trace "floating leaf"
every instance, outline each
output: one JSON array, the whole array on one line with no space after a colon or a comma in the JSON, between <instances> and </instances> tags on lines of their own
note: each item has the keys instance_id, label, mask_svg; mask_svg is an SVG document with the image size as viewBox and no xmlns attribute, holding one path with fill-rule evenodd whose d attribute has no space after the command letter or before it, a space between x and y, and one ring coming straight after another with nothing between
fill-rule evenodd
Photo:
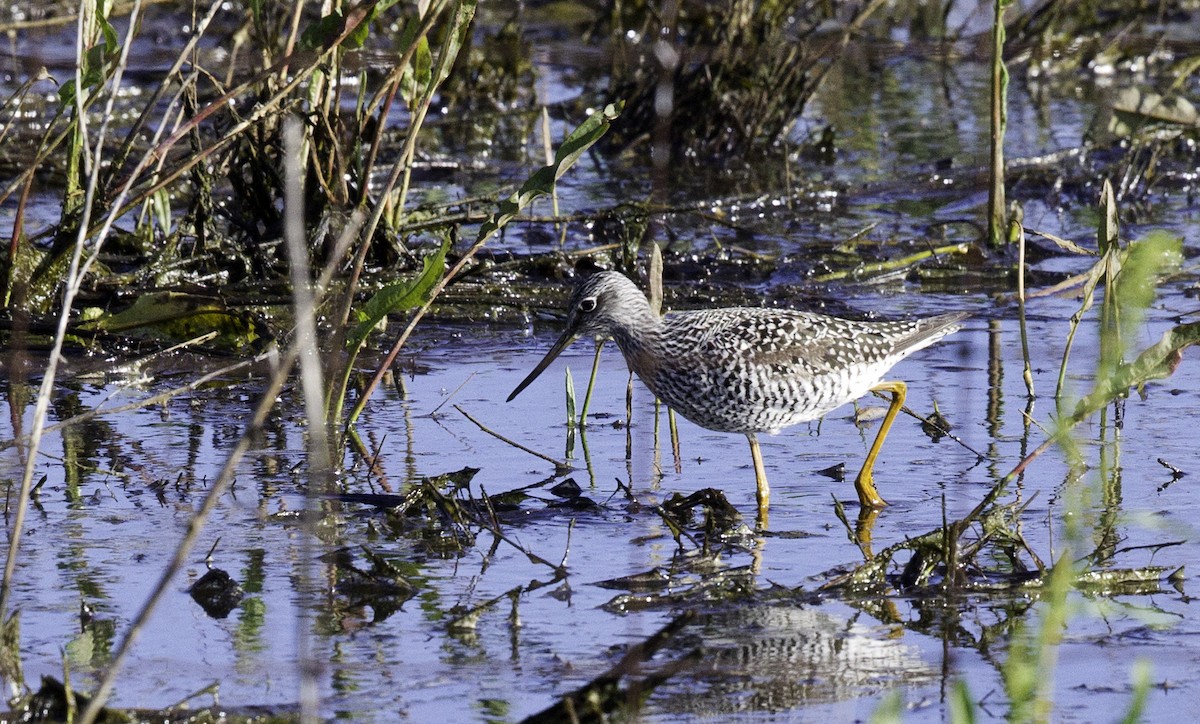
<instances>
[{"instance_id":1,"label":"floating leaf","mask_svg":"<svg viewBox=\"0 0 1200 724\"><path fill-rule=\"evenodd\" d=\"M1050 241L1063 250L1079 255L1096 256L1097 252L1081 246L1067 239L1058 236L1049 232L1038 230L1028 229L1029 233L1040 236Z\"/></svg>"},{"instance_id":2,"label":"floating leaf","mask_svg":"<svg viewBox=\"0 0 1200 724\"><path fill-rule=\"evenodd\" d=\"M249 314L239 310L229 310L219 298L175 292L154 292L140 296L130 307L114 314L103 314L78 326L79 331L98 331L121 333L139 330L149 331L176 341L190 340L215 332L217 336L213 342L215 346L230 349L240 348L271 337L269 330Z\"/></svg>"},{"instance_id":3,"label":"floating leaf","mask_svg":"<svg viewBox=\"0 0 1200 724\"><path fill-rule=\"evenodd\" d=\"M1148 123L1160 123L1187 127L1200 128L1200 113L1192 103L1182 96L1163 96L1153 92L1145 91L1130 87L1119 91L1112 105L1114 121L1109 130L1119 135L1128 135L1130 128Z\"/></svg>"}]
</instances>

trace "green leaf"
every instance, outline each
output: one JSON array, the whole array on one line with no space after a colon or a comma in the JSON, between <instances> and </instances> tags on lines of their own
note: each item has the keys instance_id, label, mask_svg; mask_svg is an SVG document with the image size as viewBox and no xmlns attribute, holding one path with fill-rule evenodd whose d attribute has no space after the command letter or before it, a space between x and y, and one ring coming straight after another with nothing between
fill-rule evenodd
<instances>
[{"instance_id":1,"label":"green leaf","mask_svg":"<svg viewBox=\"0 0 1200 724\"><path fill-rule=\"evenodd\" d=\"M413 107L432 96L437 86L447 78L452 69L459 52L469 34L476 7L476 0L460 0L457 4L449 31L445 35L443 44L439 50L435 73L433 55L426 36L418 38L411 65L404 69L401 84L401 95L409 106Z\"/></svg>"},{"instance_id":2,"label":"green leaf","mask_svg":"<svg viewBox=\"0 0 1200 724\"><path fill-rule=\"evenodd\" d=\"M1092 392L1077 404L1071 423L1076 424L1119 397L1125 396L1131 388L1136 387L1141 390L1146 382L1170 376L1182 361L1184 349L1200 342L1200 321L1176 326L1164 334L1157 343L1146 349L1131 363L1119 364L1112 374L1098 380Z\"/></svg>"},{"instance_id":3,"label":"green leaf","mask_svg":"<svg viewBox=\"0 0 1200 724\"><path fill-rule=\"evenodd\" d=\"M76 93L76 86L75 79L71 78L61 85L58 91L60 105L65 108L74 105Z\"/></svg>"},{"instance_id":4,"label":"green leaf","mask_svg":"<svg viewBox=\"0 0 1200 724\"><path fill-rule=\"evenodd\" d=\"M99 86L105 79L109 55L101 45L95 45L85 53L82 79L84 87L91 88Z\"/></svg>"},{"instance_id":5,"label":"green leaf","mask_svg":"<svg viewBox=\"0 0 1200 724\"><path fill-rule=\"evenodd\" d=\"M1142 721L1148 692L1153 683L1151 679L1152 669L1150 662L1144 659L1140 659L1134 662L1131 674L1133 692L1125 715L1121 720L1122 724L1136 724Z\"/></svg>"},{"instance_id":6,"label":"green leaf","mask_svg":"<svg viewBox=\"0 0 1200 724\"><path fill-rule=\"evenodd\" d=\"M558 148L553 163L538 170L508 199L500 203L498 211L481 225L477 238L477 244L494 234L538 197L551 193L557 180L595 143L606 133L611 124L620 114L624 107L624 101L618 101L589 116Z\"/></svg>"},{"instance_id":7,"label":"green leaf","mask_svg":"<svg viewBox=\"0 0 1200 724\"><path fill-rule=\"evenodd\" d=\"M414 61L415 82L422 86L428 86L432 73L432 54L428 42L427 36L422 36L420 39Z\"/></svg>"},{"instance_id":8,"label":"green leaf","mask_svg":"<svg viewBox=\"0 0 1200 724\"><path fill-rule=\"evenodd\" d=\"M171 230L173 217L171 211L171 195L166 187L153 194L148 201L151 207L154 219L157 223L163 235L169 235Z\"/></svg>"},{"instance_id":9,"label":"green leaf","mask_svg":"<svg viewBox=\"0 0 1200 724\"><path fill-rule=\"evenodd\" d=\"M97 19L104 39L104 51L106 55L111 56L115 55L119 48L119 39L116 31L109 21L107 15L107 11L103 14L99 14Z\"/></svg>"},{"instance_id":10,"label":"green leaf","mask_svg":"<svg viewBox=\"0 0 1200 724\"><path fill-rule=\"evenodd\" d=\"M1181 261L1181 239L1162 231L1155 231L1121 249L1114 247L1117 262L1110 266L1105 278L1105 294L1101 328L1101 358L1097 373L1098 378L1111 374L1117 363L1124 361L1130 340L1134 339L1137 331L1141 327L1145 312L1156 298L1158 278L1166 271L1176 269Z\"/></svg>"},{"instance_id":11,"label":"green leaf","mask_svg":"<svg viewBox=\"0 0 1200 724\"><path fill-rule=\"evenodd\" d=\"M900 690L894 690L881 699L869 718L870 724L901 724L903 720L904 702Z\"/></svg>"},{"instance_id":12,"label":"green leaf","mask_svg":"<svg viewBox=\"0 0 1200 724\"><path fill-rule=\"evenodd\" d=\"M428 88L430 79L432 75L432 55L427 36L422 36L418 40L411 67L412 71L411 80L412 97L409 102L415 102L418 89L423 92Z\"/></svg>"},{"instance_id":13,"label":"green leaf","mask_svg":"<svg viewBox=\"0 0 1200 724\"><path fill-rule=\"evenodd\" d=\"M950 721L959 724L975 724L976 718L976 708L972 699L966 681L958 680L952 686L948 704L950 716Z\"/></svg>"},{"instance_id":14,"label":"green leaf","mask_svg":"<svg viewBox=\"0 0 1200 724\"><path fill-rule=\"evenodd\" d=\"M1157 343L1143 351L1134 362L1120 365L1112 376L1098 382L1095 390L1077 406L1076 419L1098 409L1117 397L1123 395L1132 387L1142 388L1147 381L1169 377L1182 361L1184 349L1200 342L1200 321L1176 326L1164 334Z\"/></svg>"},{"instance_id":15,"label":"green leaf","mask_svg":"<svg viewBox=\"0 0 1200 724\"><path fill-rule=\"evenodd\" d=\"M1109 180L1105 179L1102 188L1099 203L1101 218L1097 233L1098 248L1101 254L1116 246L1118 241L1119 226L1118 211L1112 186Z\"/></svg>"},{"instance_id":16,"label":"green leaf","mask_svg":"<svg viewBox=\"0 0 1200 724\"><path fill-rule=\"evenodd\" d=\"M370 24L377 16L380 8L376 5L369 7L357 6L344 13L340 10L335 10L329 15L322 17L305 29L301 35L301 47L314 51L322 51L328 49L341 38L340 47L347 49L357 49L362 47L369 35ZM353 25L353 29L343 38L347 25Z\"/></svg>"},{"instance_id":17,"label":"green leaf","mask_svg":"<svg viewBox=\"0 0 1200 724\"><path fill-rule=\"evenodd\" d=\"M363 19L358 24L347 36L341 43L341 47L352 50L362 48L369 35L370 25L378 12L373 8L370 13Z\"/></svg>"},{"instance_id":18,"label":"green leaf","mask_svg":"<svg viewBox=\"0 0 1200 724\"><path fill-rule=\"evenodd\" d=\"M1129 244L1111 290L1120 309L1123 332L1130 336L1141 323L1142 312L1150 306L1157 294L1157 279L1164 272L1178 268L1182 260L1182 239L1162 230L1156 230Z\"/></svg>"},{"instance_id":19,"label":"green leaf","mask_svg":"<svg viewBox=\"0 0 1200 724\"><path fill-rule=\"evenodd\" d=\"M335 10L329 15L320 18L307 27L301 34L301 47L308 50L317 51L322 50L335 41L340 34L344 22L344 18L339 10Z\"/></svg>"},{"instance_id":20,"label":"green leaf","mask_svg":"<svg viewBox=\"0 0 1200 724\"><path fill-rule=\"evenodd\" d=\"M457 6L452 26L452 32L448 33L443 47L439 56L439 64L437 76L432 82L430 90L443 82L448 76L461 48L465 42L470 31L471 22L474 16L477 4L476 0L460 0Z\"/></svg>"},{"instance_id":21,"label":"green leaf","mask_svg":"<svg viewBox=\"0 0 1200 724\"><path fill-rule=\"evenodd\" d=\"M399 280L386 285L374 294L362 308L355 313L359 322L347 337L347 347L351 350L357 350L371 332L388 314L414 308L426 301L432 289L443 276L445 269L445 258L451 242L447 239L436 252L425 257L423 271L415 278Z\"/></svg>"}]
</instances>

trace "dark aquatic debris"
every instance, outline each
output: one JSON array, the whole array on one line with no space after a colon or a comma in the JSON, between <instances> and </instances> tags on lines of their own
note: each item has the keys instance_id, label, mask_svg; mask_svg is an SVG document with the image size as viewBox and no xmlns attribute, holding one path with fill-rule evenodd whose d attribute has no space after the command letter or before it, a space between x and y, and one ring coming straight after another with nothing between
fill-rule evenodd
<instances>
[{"instance_id":1,"label":"dark aquatic debris","mask_svg":"<svg viewBox=\"0 0 1200 724\"><path fill-rule=\"evenodd\" d=\"M965 517L904 540L876 553L869 552L864 562L827 571L818 577L823 581L818 590L826 593L835 592L850 599L864 597L873 601L882 593L902 592L911 595L975 592L1036 591L1045 587L1056 565L1046 566L1021 534L1020 518L1031 499L1022 503L994 504L980 508ZM1104 568L1089 556L1081 560L1089 567L1075 575L1074 587L1103 595L1157 593L1175 569L1161 566ZM904 552L910 553L906 561L899 557Z\"/></svg>"},{"instance_id":2,"label":"dark aquatic debris","mask_svg":"<svg viewBox=\"0 0 1200 724\"><path fill-rule=\"evenodd\" d=\"M49 676L43 676L40 688L24 702L14 708L12 719L0 714L0 719L7 721L38 722L55 722L68 721L70 714L76 714L86 708L91 701L90 697L68 689L61 681ZM126 717L106 708L102 708L96 718L96 722L108 722L125 721Z\"/></svg>"},{"instance_id":3,"label":"dark aquatic debris","mask_svg":"<svg viewBox=\"0 0 1200 724\"><path fill-rule=\"evenodd\" d=\"M821 475L840 482L845 480L845 463L838 463L815 472L819 475Z\"/></svg>"},{"instance_id":4,"label":"dark aquatic debris","mask_svg":"<svg viewBox=\"0 0 1200 724\"><path fill-rule=\"evenodd\" d=\"M703 509L708 527L721 531L728 531L741 522L741 516L736 507L729 503L723 491L715 488L706 488L684 496L676 492L663 504L663 508L681 522L692 523L696 507Z\"/></svg>"},{"instance_id":5,"label":"dark aquatic debris","mask_svg":"<svg viewBox=\"0 0 1200 724\"><path fill-rule=\"evenodd\" d=\"M215 705L210 707L192 707L187 703L201 695L216 694L216 685L211 685L193 694L186 700L162 709L121 709L113 707L101 707L95 718L96 724L123 724L127 722L153 722L165 724L195 724L205 722L223 722L227 724L246 724L266 722L287 722L299 720L299 712L284 706L262 706L232 707ZM71 689L53 677L43 676L39 690L12 704L13 708L8 712L0 711L0 722L69 722L72 716L78 718L91 702L93 698Z\"/></svg>"},{"instance_id":6,"label":"dark aquatic debris","mask_svg":"<svg viewBox=\"0 0 1200 724\"><path fill-rule=\"evenodd\" d=\"M222 569L213 568L208 571L190 587L189 592L192 598L210 617L219 619L226 618L240 603L244 596L244 591L238 582Z\"/></svg>"},{"instance_id":7,"label":"dark aquatic debris","mask_svg":"<svg viewBox=\"0 0 1200 724\"><path fill-rule=\"evenodd\" d=\"M718 607L753 602L759 595L756 573L751 566L725 567L717 556L705 556L692 561L695 565L693 569L680 571L672 579L670 585L658 590L633 588L627 593L619 594L603 605L603 609L612 613L626 614L646 610L669 610L684 607Z\"/></svg>"},{"instance_id":8,"label":"dark aquatic debris","mask_svg":"<svg viewBox=\"0 0 1200 724\"><path fill-rule=\"evenodd\" d=\"M370 506L387 512L390 519L398 523L403 520L414 521L424 518L428 521L452 522L462 525L475 524L485 528L491 527L493 515L508 523L526 522L531 515L542 513L552 515L556 511L581 511L602 512L606 508L582 494L578 484L569 478L548 489L557 499L548 501L531 494L532 490L543 487L547 481L489 495L483 490L478 496L471 493L470 482L479 469L467 467L454 472L423 479L406 493L336 493L327 497L341 502ZM545 504L540 510L529 506L531 502Z\"/></svg>"},{"instance_id":9,"label":"dark aquatic debris","mask_svg":"<svg viewBox=\"0 0 1200 724\"><path fill-rule=\"evenodd\" d=\"M573 478L569 478L552 487L549 492L561 498L574 498L580 496L582 491L577 482Z\"/></svg>"},{"instance_id":10,"label":"dark aquatic debris","mask_svg":"<svg viewBox=\"0 0 1200 724\"><path fill-rule=\"evenodd\" d=\"M598 587L634 591L643 591L660 590L671 584L671 572L661 567L656 567L651 570L626 576L600 581L595 583Z\"/></svg>"}]
</instances>

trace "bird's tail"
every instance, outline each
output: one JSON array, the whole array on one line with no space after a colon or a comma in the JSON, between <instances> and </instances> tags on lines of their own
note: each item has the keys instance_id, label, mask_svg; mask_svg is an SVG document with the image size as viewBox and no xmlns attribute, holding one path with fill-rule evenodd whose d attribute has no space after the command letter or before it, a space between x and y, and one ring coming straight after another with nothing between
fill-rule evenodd
<instances>
[{"instance_id":1,"label":"bird's tail","mask_svg":"<svg viewBox=\"0 0 1200 724\"><path fill-rule=\"evenodd\" d=\"M968 312L954 312L918 320L910 335L899 342L898 347L904 349L906 353L911 353L926 347L961 328L961 322L970 317Z\"/></svg>"}]
</instances>

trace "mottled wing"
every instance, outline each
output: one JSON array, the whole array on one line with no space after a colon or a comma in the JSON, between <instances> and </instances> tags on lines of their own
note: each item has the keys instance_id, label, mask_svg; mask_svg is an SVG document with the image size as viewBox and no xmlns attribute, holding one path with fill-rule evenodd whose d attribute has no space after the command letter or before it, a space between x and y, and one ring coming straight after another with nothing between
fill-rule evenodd
<instances>
[{"instance_id":1,"label":"mottled wing","mask_svg":"<svg viewBox=\"0 0 1200 724\"><path fill-rule=\"evenodd\" d=\"M781 374L801 374L808 377L817 377L844 369L853 364L877 362L895 353L895 340L904 337L916 324L911 322L871 324L787 310L746 309L720 310L725 314L709 316L697 341L696 351L700 356L712 359L738 358L745 363Z\"/></svg>"}]
</instances>

